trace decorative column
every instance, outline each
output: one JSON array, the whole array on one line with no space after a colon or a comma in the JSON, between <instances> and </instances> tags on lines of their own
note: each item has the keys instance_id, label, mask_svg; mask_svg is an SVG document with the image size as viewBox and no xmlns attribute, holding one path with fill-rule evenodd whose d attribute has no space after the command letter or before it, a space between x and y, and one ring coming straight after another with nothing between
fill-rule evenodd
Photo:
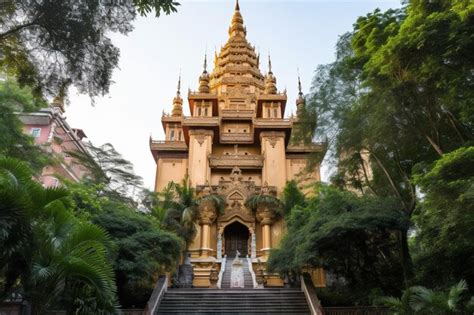
<instances>
[{"instance_id":1,"label":"decorative column","mask_svg":"<svg viewBox=\"0 0 474 315\"><path fill-rule=\"evenodd\" d=\"M211 250L210 246L210 227L217 217L216 210L213 202L209 200L203 200L199 205L199 222L201 226L201 240L200 249L202 257L208 257Z\"/></svg>"},{"instance_id":2,"label":"decorative column","mask_svg":"<svg viewBox=\"0 0 474 315\"><path fill-rule=\"evenodd\" d=\"M268 257L271 246L271 225L273 224L275 217L275 213L273 210L269 209L267 205L262 205L257 207L256 217L262 226L262 247L261 251L263 252L263 256Z\"/></svg>"}]
</instances>

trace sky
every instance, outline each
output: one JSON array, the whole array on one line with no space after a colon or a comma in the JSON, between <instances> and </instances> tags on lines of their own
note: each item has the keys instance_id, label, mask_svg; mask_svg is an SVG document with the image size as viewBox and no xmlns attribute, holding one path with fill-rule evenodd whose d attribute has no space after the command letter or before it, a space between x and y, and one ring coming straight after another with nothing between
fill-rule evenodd
<instances>
[{"instance_id":1,"label":"sky","mask_svg":"<svg viewBox=\"0 0 474 315\"><path fill-rule=\"evenodd\" d=\"M72 92L66 114L71 127L83 129L90 140L96 145L111 143L123 156L134 164L135 172L144 178L144 186L150 189L154 188L155 172L155 163L149 149L149 137L158 140L164 140L161 118L163 110L170 113L180 72L185 115L190 114L186 99L188 89L197 90L199 76L202 72L204 56L207 51L211 71L215 49L219 50L227 41L229 27L235 4L234 0L179 0L178 12L170 15L140 17L135 20L133 31L127 35L111 34L112 41L120 50L119 68L114 71L109 95L95 99L93 106L89 97ZM305 94L309 91L314 71L318 65L334 61L335 46L339 36L352 29L353 24L359 16L363 16L377 8L384 10L401 6L398 0L240 0L240 10L247 28L247 39L261 54L261 73L267 73L267 55L271 55L273 73L276 77L278 90L287 89L288 99L286 116L295 111L298 69ZM323 160L322 174L323 180L327 180L329 167Z\"/></svg>"}]
</instances>

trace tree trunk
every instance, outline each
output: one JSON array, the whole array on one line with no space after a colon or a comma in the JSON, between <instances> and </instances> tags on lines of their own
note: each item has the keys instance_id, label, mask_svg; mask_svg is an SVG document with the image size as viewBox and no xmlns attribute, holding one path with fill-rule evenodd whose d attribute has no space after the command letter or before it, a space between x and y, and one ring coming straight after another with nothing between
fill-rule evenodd
<instances>
[{"instance_id":1,"label":"tree trunk","mask_svg":"<svg viewBox=\"0 0 474 315\"><path fill-rule=\"evenodd\" d=\"M403 277L405 288L410 288L410 281L413 276L413 267L409 251L407 230L399 230L397 233L397 237L399 245L399 252L401 265L402 267Z\"/></svg>"}]
</instances>

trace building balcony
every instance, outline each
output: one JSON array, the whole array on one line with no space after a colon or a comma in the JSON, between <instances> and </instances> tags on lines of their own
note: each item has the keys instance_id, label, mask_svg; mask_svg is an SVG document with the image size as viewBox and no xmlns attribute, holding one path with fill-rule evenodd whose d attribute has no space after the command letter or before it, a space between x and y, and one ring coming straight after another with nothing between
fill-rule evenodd
<instances>
[{"instance_id":1,"label":"building balcony","mask_svg":"<svg viewBox=\"0 0 474 315\"><path fill-rule=\"evenodd\" d=\"M219 126L219 117L212 117L198 116L196 117L185 117L184 120L183 125L189 127L215 127Z\"/></svg>"},{"instance_id":2,"label":"building balcony","mask_svg":"<svg viewBox=\"0 0 474 315\"><path fill-rule=\"evenodd\" d=\"M252 120L255 115L255 111L251 109L234 109L226 108L220 110L220 114L221 119L226 120Z\"/></svg>"},{"instance_id":3,"label":"building balcony","mask_svg":"<svg viewBox=\"0 0 474 315\"><path fill-rule=\"evenodd\" d=\"M178 141L158 140L150 140L150 149L153 151L185 151L187 150L187 146L185 142L183 141Z\"/></svg>"},{"instance_id":4,"label":"building balcony","mask_svg":"<svg viewBox=\"0 0 474 315\"><path fill-rule=\"evenodd\" d=\"M259 155L252 155L236 154L231 155L210 155L209 158L210 167L218 169L231 169L236 166L242 169L259 169L263 168L263 157Z\"/></svg>"},{"instance_id":5,"label":"building balcony","mask_svg":"<svg viewBox=\"0 0 474 315\"><path fill-rule=\"evenodd\" d=\"M250 132L245 133L241 132L221 132L220 135L220 143L227 143L231 144L244 143L253 143L254 141L254 133L248 133Z\"/></svg>"},{"instance_id":6,"label":"building balcony","mask_svg":"<svg viewBox=\"0 0 474 315\"><path fill-rule=\"evenodd\" d=\"M267 129L271 129L275 128L280 129L291 129L292 127L292 123L291 119L269 118L255 118L253 121L255 129L256 128Z\"/></svg>"}]
</instances>

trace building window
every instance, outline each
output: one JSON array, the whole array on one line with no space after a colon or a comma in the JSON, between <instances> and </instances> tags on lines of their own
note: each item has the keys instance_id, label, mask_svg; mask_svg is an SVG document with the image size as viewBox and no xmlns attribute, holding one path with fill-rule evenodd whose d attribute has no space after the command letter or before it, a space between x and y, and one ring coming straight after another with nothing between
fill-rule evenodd
<instances>
[{"instance_id":1,"label":"building window","mask_svg":"<svg viewBox=\"0 0 474 315\"><path fill-rule=\"evenodd\" d=\"M41 128L31 128L31 134L33 138L37 138L39 137L41 132Z\"/></svg>"},{"instance_id":2,"label":"building window","mask_svg":"<svg viewBox=\"0 0 474 315\"><path fill-rule=\"evenodd\" d=\"M274 108L273 111L273 115L274 113L273 118L278 118L278 115L277 108Z\"/></svg>"},{"instance_id":3,"label":"building window","mask_svg":"<svg viewBox=\"0 0 474 315\"><path fill-rule=\"evenodd\" d=\"M178 134L178 141L181 141L181 131L179 131Z\"/></svg>"},{"instance_id":4,"label":"building window","mask_svg":"<svg viewBox=\"0 0 474 315\"><path fill-rule=\"evenodd\" d=\"M175 130L171 130L170 133L170 141L173 141L175 137Z\"/></svg>"},{"instance_id":5,"label":"building window","mask_svg":"<svg viewBox=\"0 0 474 315\"><path fill-rule=\"evenodd\" d=\"M206 116L207 118L208 114L208 109L206 106L204 109L204 116Z\"/></svg>"}]
</instances>

